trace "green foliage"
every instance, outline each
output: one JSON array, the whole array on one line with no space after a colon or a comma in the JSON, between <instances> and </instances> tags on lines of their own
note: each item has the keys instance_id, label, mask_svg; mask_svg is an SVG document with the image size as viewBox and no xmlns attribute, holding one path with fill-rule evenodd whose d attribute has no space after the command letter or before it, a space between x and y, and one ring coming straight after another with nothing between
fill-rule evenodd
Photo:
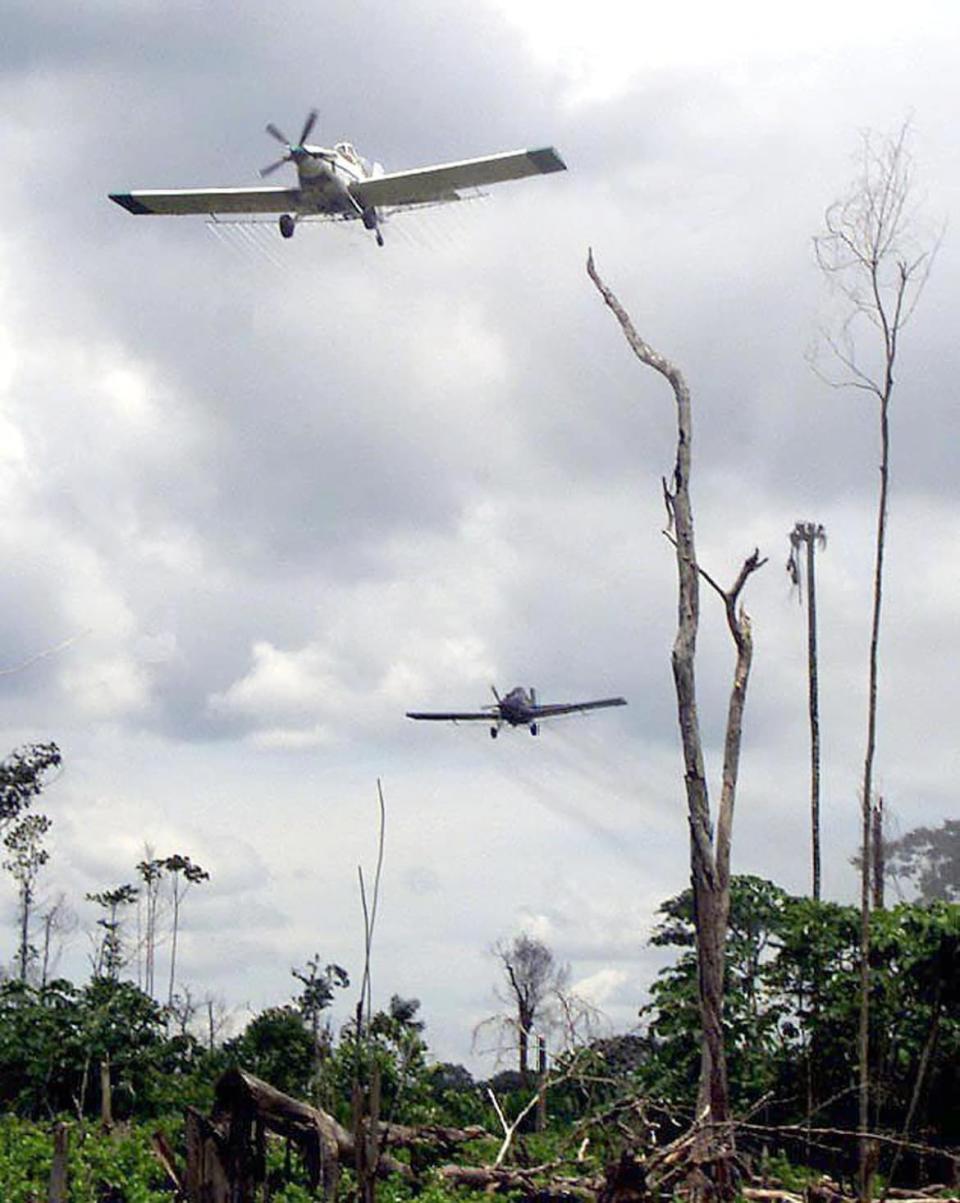
<instances>
[{"instance_id":1,"label":"green foliage","mask_svg":"<svg viewBox=\"0 0 960 1203\"><path fill-rule=\"evenodd\" d=\"M439 1063L428 1066L424 1071L424 1082L434 1110L441 1121L454 1126L466 1126L485 1123L488 1119L489 1105L471 1074L461 1065Z\"/></svg>"},{"instance_id":2,"label":"green foliage","mask_svg":"<svg viewBox=\"0 0 960 1203\"><path fill-rule=\"evenodd\" d=\"M290 1006L281 1006L267 1009L253 1019L239 1037L225 1043L224 1051L229 1061L261 1078L283 1092L298 1098L304 1098L308 1096L313 1068L313 1039L304 1026L299 1010Z\"/></svg>"},{"instance_id":3,"label":"green foliage","mask_svg":"<svg viewBox=\"0 0 960 1203\"><path fill-rule=\"evenodd\" d=\"M126 1203L169 1203L170 1197L163 1172L150 1148L150 1134L146 1128L124 1127L105 1135L72 1123L69 1128L68 1171L71 1203L98 1203L111 1188ZM7 1115L0 1118L0 1195L5 1203L31 1203L46 1196L52 1163L53 1125L32 1123Z\"/></svg>"},{"instance_id":4,"label":"green foliage","mask_svg":"<svg viewBox=\"0 0 960 1203\"><path fill-rule=\"evenodd\" d=\"M50 854L42 844L52 825L52 819L38 812L21 815L9 828L3 838L6 855L1 866L10 873L17 885L19 900L18 926L20 931L20 939L17 957L18 971L21 980L27 980L29 967L37 958L37 949L30 943L29 934L37 879Z\"/></svg>"},{"instance_id":5,"label":"green foliage","mask_svg":"<svg viewBox=\"0 0 960 1203\"><path fill-rule=\"evenodd\" d=\"M3 868L10 872L18 883L22 883L25 879L32 879L49 858L49 852L42 847L42 841L52 825L52 821L48 816L38 813L31 813L20 818L4 837L3 842L7 852L7 856L3 863Z\"/></svg>"},{"instance_id":6,"label":"green foliage","mask_svg":"<svg viewBox=\"0 0 960 1203\"><path fill-rule=\"evenodd\" d=\"M289 1183L279 1187L271 1197L273 1203L316 1203L316 1194L308 1188L296 1183Z\"/></svg>"},{"instance_id":7,"label":"green foliage","mask_svg":"<svg viewBox=\"0 0 960 1203\"><path fill-rule=\"evenodd\" d=\"M318 1020L320 1013L332 1004L335 989L349 987L349 975L345 969L335 963L327 964L321 971L319 953L308 961L305 970L291 969L292 976L301 982L303 988L295 1000L305 1020L312 1024Z\"/></svg>"},{"instance_id":8,"label":"green foliage","mask_svg":"<svg viewBox=\"0 0 960 1203\"><path fill-rule=\"evenodd\" d=\"M737 1108L746 1108L766 1093L779 1102L768 1104L767 1118L793 1122L817 1108L819 1124L856 1128L856 1036L858 1021L859 913L855 908L791 897L770 882L740 876L732 882L725 1016L731 1094ZM902 1130L914 1093L918 1070L926 1054L931 1068L919 1093L913 1126L925 1125L927 1139L955 1143L960 1132L960 1070L960 905L939 902L927 906L905 905L874 912L871 919L871 1061L874 1068L876 1111L870 1121L883 1129ZM652 942L680 948L678 959L659 974L644 1012L651 1052L637 1073L648 1095L692 1105L699 1075L699 1019L690 891L664 903Z\"/></svg>"},{"instance_id":9,"label":"green foliage","mask_svg":"<svg viewBox=\"0 0 960 1203\"><path fill-rule=\"evenodd\" d=\"M426 1055L427 1046L422 1034L425 1023L417 1017L420 1004L418 999L406 999L393 995L388 1010L376 1012L358 1041L354 1024L345 1026L337 1046L323 1064L321 1074L324 1096L333 1110L343 1122L349 1122L353 1082L358 1079L364 1087L369 1084L373 1063L379 1068L381 1091L381 1116L394 1122L409 1123L436 1121L440 1112L432 1093Z\"/></svg>"},{"instance_id":10,"label":"green foliage","mask_svg":"<svg viewBox=\"0 0 960 1203\"><path fill-rule=\"evenodd\" d=\"M61 764L61 754L56 744L51 742L27 745L14 751L0 763L0 830L18 818L30 805L33 799L43 791L45 774Z\"/></svg>"},{"instance_id":11,"label":"green foliage","mask_svg":"<svg viewBox=\"0 0 960 1203\"><path fill-rule=\"evenodd\" d=\"M748 875L732 879L725 985L725 1032L731 1095L735 1107L773 1087L773 1062L781 1037L782 1003L768 989L768 973L790 897L773 883ZM679 947L683 950L675 963L661 971L651 989L652 1002L641 1011L652 1053L638 1075L651 1095L669 1102L691 1102L700 1070L700 1028L692 894L689 889L659 907L662 918L650 939L654 945Z\"/></svg>"},{"instance_id":12,"label":"green foliage","mask_svg":"<svg viewBox=\"0 0 960 1203\"><path fill-rule=\"evenodd\" d=\"M138 899L139 893L138 889L130 883L124 883L114 889L100 892L88 892L85 897L103 908L106 913L96 923L104 932L97 955L95 975L103 974L111 978L117 978L124 963L124 955L119 914L121 907L132 905Z\"/></svg>"},{"instance_id":13,"label":"green foliage","mask_svg":"<svg viewBox=\"0 0 960 1203\"><path fill-rule=\"evenodd\" d=\"M820 1176L817 1172L794 1164L782 1153L764 1155L762 1162L762 1173L787 1190L805 1197L809 1186Z\"/></svg>"},{"instance_id":14,"label":"green foliage","mask_svg":"<svg viewBox=\"0 0 960 1203\"><path fill-rule=\"evenodd\" d=\"M0 1100L20 1114L30 1116L52 1115L58 1110L74 1110L73 1094L78 1088L83 1061L84 1029L81 992L69 982L58 980L39 990L19 981L0 984Z\"/></svg>"},{"instance_id":15,"label":"green foliage","mask_svg":"<svg viewBox=\"0 0 960 1203\"><path fill-rule=\"evenodd\" d=\"M170 1081L189 1073L201 1053L192 1037L167 1037L163 1009L131 983L96 977L83 989L61 979L39 989L18 981L0 984L0 1102L22 1115L37 1118L62 1112L93 1115L99 1106L99 1065L105 1057L110 1058L116 1116L155 1114L164 1103L164 1092Z\"/></svg>"},{"instance_id":16,"label":"green foliage","mask_svg":"<svg viewBox=\"0 0 960 1203\"><path fill-rule=\"evenodd\" d=\"M477 1193L466 1189L450 1187L436 1178L429 1178L420 1190L414 1191L409 1183L398 1177L390 1177L377 1185L377 1203L411 1203L415 1200L419 1203L477 1203Z\"/></svg>"}]
</instances>

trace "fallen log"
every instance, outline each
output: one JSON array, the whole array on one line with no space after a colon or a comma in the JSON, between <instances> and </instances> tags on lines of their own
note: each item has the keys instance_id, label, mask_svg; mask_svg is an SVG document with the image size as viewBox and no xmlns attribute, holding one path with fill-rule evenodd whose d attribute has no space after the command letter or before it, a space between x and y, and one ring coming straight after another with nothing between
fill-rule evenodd
<instances>
[{"instance_id":1,"label":"fallen log","mask_svg":"<svg viewBox=\"0 0 960 1203\"><path fill-rule=\"evenodd\" d=\"M341 1163L353 1164L356 1150L354 1135L326 1112L288 1096L262 1080L238 1068L225 1071L216 1084L212 1123L235 1122L239 1119L260 1123L266 1129L289 1139L299 1147L307 1167L311 1185L315 1189L322 1180L326 1194L333 1194ZM377 1174L381 1177L397 1173L409 1179L412 1175L410 1167L384 1152L378 1159Z\"/></svg>"},{"instance_id":2,"label":"fallen log","mask_svg":"<svg viewBox=\"0 0 960 1203\"><path fill-rule=\"evenodd\" d=\"M214 1107L209 1123L224 1135L224 1156L230 1161L228 1133L271 1132L291 1141L301 1152L313 1190L321 1184L329 1198L335 1191L341 1165L355 1165L356 1143L354 1134L325 1111L293 1098L246 1071L235 1068L225 1072L216 1083ZM433 1124L416 1127L391 1123L379 1123L377 1148L408 1148L422 1154L424 1150L436 1149L440 1155L448 1155L459 1145L491 1136L483 1127L456 1128ZM377 1155L377 1176L398 1174L409 1180L414 1175L411 1167L383 1150Z\"/></svg>"},{"instance_id":3,"label":"fallen log","mask_svg":"<svg viewBox=\"0 0 960 1203\"><path fill-rule=\"evenodd\" d=\"M471 1141L489 1139L491 1135L486 1129L478 1125L472 1125L465 1128L457 1128L434 1124L427 1124L414 1127L391 1123L382 1123L380 1127L381 1139L384 1144L407 1148L425 1147L443 1150L450 1149Z\"/></svg>"},{"instance_id":4,"label":"fallen log","mask_svg":"<svg viewBox=\"0 0 960 1203\"><path fill-rule=\"evenodd\" d=\"M888 1187L886 1193L887 1198L898 1200L898 1203L904 1203L917 1199L938 1200L944 1203L951 1203L958 1198L956 1188L943 1184L933 1184L922 1188L908 1188Z\"/></svg>"},{"instance_id":5,"label":"fallen log","mask_svg":"<svg viewBox=\"0 0 960 1203\"><path fill-rule=\"evenodd\" d=\"M595 1200L600 1182L592 1179L555 1176L538 1181L537 1166L529 1169L477 1166L461 1166L452 1164L440 1167L437 1172L444 1184L493 1193L519 1192L524 1198L535 1198L541 1203L548 1203L552 1200Z\"/></svg>"},{"instance_id":6,"label":"fallen log","mask_svg":"<svg viewBox=\"0 0 960 1203\"><path fill-rule=\"evenodd\" d=\"M341 1160L353 1159L355 1147L353 1134L328 1113L291 1097L251 1074L238 1068L225 1071L216 1084L213 1122L226 1117L238 1109L252 1108L269 1129L285 1136L320 1131L329 1145L335 1145ZM434 1124L412 1126L383 1122L379 1126L381 1144L397 1147L434 1147L442 1150L475 1140L489 1138L490 1133L479 1125L457 1128Z\"/></svg>"}]
</instances>

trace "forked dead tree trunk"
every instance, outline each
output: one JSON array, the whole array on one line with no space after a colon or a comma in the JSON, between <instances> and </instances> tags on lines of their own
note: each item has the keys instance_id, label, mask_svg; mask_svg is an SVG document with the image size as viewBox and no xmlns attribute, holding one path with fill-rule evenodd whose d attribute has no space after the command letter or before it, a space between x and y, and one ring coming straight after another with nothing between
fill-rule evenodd
<instances>
[{"instance_id":1,"label":"forked dead tree trunk","mask_svg":"<svg viewBox=\"0 0 960 1203\"><path fill-rule=\"evenodd\" d=\"M702 1062L698 1116L701 1180L700 1191L726 1201L734 1198L733 1144L722 1025L725 942L729 910L730 850L745 701L752 656L750 619L737 602L749 576L765 562L756 550L744 563L731 589L723 590L697 563L690 493L692 414L689 390L681 371L639 336L625 310L597 273L590 251L586 271L618 321L631 349L640 361L666 378L674 394L677 412L677 450L672 482L662 482L676 556L678 576L678 624L672 659L683 758L690 834L691 869L698 962L699 994L702 1035ZM721 789L716 831L712 823L696 700L695 659L699 619L699 584L700 576L720 595L736 650L736 660L727 718Z\"/></svg>"}]
</instances>

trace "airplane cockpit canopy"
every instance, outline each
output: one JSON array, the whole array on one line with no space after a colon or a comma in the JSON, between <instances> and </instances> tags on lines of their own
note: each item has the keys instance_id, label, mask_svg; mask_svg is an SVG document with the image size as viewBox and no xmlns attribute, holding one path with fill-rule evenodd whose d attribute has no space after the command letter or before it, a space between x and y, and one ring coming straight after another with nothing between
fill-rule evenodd
<instances>
[{"instance_id":1,"label":"airplane cockpit canopy","mask_svg":"<svg viewBox=\"0 0 960 1203\"><path fill-rule=\"evenodd\" d=\"M359 166L365 177L369 177L373 174L382 174L382 168L379 173L375 171L369 161L359 154L355 149L352 144L345 142L336 143L335 151L350 162Z\"/></svg>"}]
</instances>

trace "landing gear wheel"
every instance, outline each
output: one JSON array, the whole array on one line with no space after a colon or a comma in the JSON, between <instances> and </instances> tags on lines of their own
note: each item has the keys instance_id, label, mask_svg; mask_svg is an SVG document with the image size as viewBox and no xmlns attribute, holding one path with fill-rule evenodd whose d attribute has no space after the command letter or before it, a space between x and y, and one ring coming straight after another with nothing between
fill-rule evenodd
<instances>
[{"instance_id":1,"label":"landing gear wheel","mask_svg":"<svg viewBox=\"0 0 960 1203\"><path fill-rule=\"evenodd\" d=\"M282 214L279 219L279 228L282 237L286 239L292 238L295 231L295 222L293 217L288 214Z\"/></svg>"},{"instance_id":2,"label":"landing gear wheel","mask_svg":"<svg viewBox=\"0 0 960 1203\"><path fill-rule=\"evenodd\" d=\"M498 736L498 729L495 727L491 727L490 731L490 735L492 739L496 739Z\"/></svg>"},{"instance_id":3,"label":"landing gear wheel","mask_svg":"<svg viewBox=\"0 0 960 1203\"><path fill-rule=\"evenodd\" d=\"M381 231L377 228L376 235L376 240L379 247L384 247L384 239Z\"/></svg>"},{"instance_id":4,"label":"landing gear wheel","mask_svg":"<svg viewBox=\"0 0 960 1203\"><path fill-rule=\"evenodd\" d=\"M537 736L539 728L537 722L530 723L530 732L532 736Z\"/></svg>"}]
</instances>

